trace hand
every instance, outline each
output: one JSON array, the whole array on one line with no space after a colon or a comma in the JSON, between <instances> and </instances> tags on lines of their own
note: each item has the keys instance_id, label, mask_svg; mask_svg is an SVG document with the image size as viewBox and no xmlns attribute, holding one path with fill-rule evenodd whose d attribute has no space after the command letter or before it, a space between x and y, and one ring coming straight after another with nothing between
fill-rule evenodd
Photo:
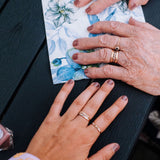
<instances>
[{"instance_id":1,"label":"hand","mask_svg":"<svg viewBox=\"0 0 160 160\"><path fill-rule=\"evenodd\" d=\"M66 99L71 91L74 85L74 81L70 79L63 87L57 96L52 106L48 115L35 135L27 149L26 152L30 153L38 157L42 160L86 160L88 156L90 149L100 134L97 128L92 125L88 125L88 120L77 114L82 111L88 115L92 119L95 114L109 93L110 93L114 86L114 82L112 80L108 80L104 83L100 89L98 88L100 87L99 83L94 82L81 94L74 101L71 105L67 112L62 116L60 116L61 109L64 104ZM128 101L127 96L122 96L108 109L97 118L94 122L99 128L103 132L124 108ZM113 143L108 145L102 149L94 155L89 158L89 160L96 160L111 159L111 158L119 148L119 144Z\"/></svg>"},{"instance_id":2,"label":"hand","mask_svg":"<svg viewBox=\"0 0 160 160\"><path fill-rule=\"evenodd\" d=\"M89 32L94 33L109 33L114 35L105 34L97 37L91 38L84 38L78 39L73 42L73 46L78 49L85 49L98 48L102 47L104 49L90 53L78 53L73 55L73 60L77 63L87 65L87 64L102 63L110 63L112 51L118 44L120 48L118 62L120 66L116 66L108 64L100 68L88 68L85 72L86 76L93 78L111 78L121 80L141 90L153 95L160 95L160 44L160 30L157 29L149 24L145 23L139 22L131 18L128 24L117 22L99 22L95 24L88 28Z\"/></svg>"},{"instance_id":3,"label":"hand","mask_svg":"<svg viewBox=\"0 0 160 160\"><path fill-rule=\"evenodd\" d=\"M86 11L87 13L92 15L97 14L104 10L106 8L117 2L121 1L119 0L98 0L94 2L86 9ZM130 0L129 3L128 7L129 7L130 10L132 10L140 5L144 5L148 3L147 2L150 0ZM90 0L75 0L74 2L75 6L80 7L82 7L86 5L92 1Z\"/></svg>"}]
</instances>

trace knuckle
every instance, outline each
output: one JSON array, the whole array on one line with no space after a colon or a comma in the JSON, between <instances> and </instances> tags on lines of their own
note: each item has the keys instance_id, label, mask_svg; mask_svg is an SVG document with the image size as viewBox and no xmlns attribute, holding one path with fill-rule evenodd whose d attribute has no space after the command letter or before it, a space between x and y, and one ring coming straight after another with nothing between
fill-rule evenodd
<instances>
[{"instance_id":1,"label":"knuckle","mask_svg":"<svg viewBox=\"0 0 160 160\"><path fill-rule=\"evenodd\" d=\"M108 64L107 66L103 67L103 72L106 77L110 77L108 76L112 75L113 71L112 66L111 68Z\"/></svg>"},{"instance_id":2,"label":"knuckle","mask_svg":"<svg viewBox=\"0 0 160 160\"><path fill-rule=\"evenodd\" d=\"M110 28L113 33L115 31L119 28L120 24L120 23L112 21L110 24Z\"/></svg>"},{"instance_id":3,"label":"knuckle","mask_svg":"<svg viewBox=\"0 0 160 160\"><path fill-rule=\"evenodd\" d=\"M57 98L55 99L53 104L56 106L60 104L61 103L61 99Z\"/></svg>"},{"instance_id":4,"label":"knuckle","mask_svg":"<svg viewBox=\"0 0 160 160\"><path fill-rule=\"evenodd\" d=\"M104 154L103 156L103 160L110 160L110 157L109 159L107 154Z\"/></svg>"},{"instance_id":5,"label":"knuckle","mask_svg":"<svg viewBox=\"0 0 160 160\"><path fill-rule=\"evenodd\" d=\"M138 42L137 38L131 38L130 40L126 41L126 45L128 46L128 52L130 53L132 49L133 53L134 53L138 51L140 46L139 45L139 40Z\"/></svg>"},{"instance_id":6,"label":"knuckle","mask_svg":"<svg viewBox=\"0 0 160 160\"><path fill-rule=\"evenodd\" d=\"M135 82L135 74L133 72L129 72L127 78L126 79L126 83L131 84L133 85Z\"/></svg>"},{"instance_id":7,"label":"knuckle","mask_svg":"<svg viewBox=\"0 0 160 160\"><path fill-rule=\"evenodd\" d=\"M113 118L112 115L108 112L104 114L103 117L104 122L109 123L111 121L112 121Z\"/></svg>"},{"instance_id":8,"label":"knuckle","mask_svg":"<svg viewBox=\"0 0 160 160\"><path fill-rule=\"evenodd\" d=\"M104 61L107 60L107 53L108 51L105 47L104 49L100 49L98 52L98 58L100 61Z\"/></svg>"},{"instance_id":9,"label":"knuckle","mask_svg":"<svg viewBox=\"0 0 160 160\"><path fill-rule=\"evenodd\" d=\"M98 38L98 42L100 46L104 46L106 44L107 40L107 36L105 35L103 36L99 36Z\"/></svg>"},{"instance_id":10,"label":"knuckle","mask_svg":"<svg viewBox=\"0 0 160 160\"><path fill-rule=\"evenodd\" d=\"M72 103L76 106L82 106L82 102L78 99L76 100Z\"/></svg>"},{"instance_id":11,"label":"knuckle","mask_svg":"<svg viewBox=\"0 0 160 160\"><path fill-rule=\"evenodd\" d=\"M130 35L133 35L134 36L138 34L138 31L136 27L135 26L131 26L133 27L130 27L129 31Z\"/></svg>"},{"instance_id":12,"label":"knuckle","mask_svg":"<svg viewBox=\"0 0 160 160\"><path fill-rule=\"evenodd\" d=\"M44 120L43 124L46 126L50 126L53 122L53 119L49 117L48 117Z\"/></svg>"}]
</instances>

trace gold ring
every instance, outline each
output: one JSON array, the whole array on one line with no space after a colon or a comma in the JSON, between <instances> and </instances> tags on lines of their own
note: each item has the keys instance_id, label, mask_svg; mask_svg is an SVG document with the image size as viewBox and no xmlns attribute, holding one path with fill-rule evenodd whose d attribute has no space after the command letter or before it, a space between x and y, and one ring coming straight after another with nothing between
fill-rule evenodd
<instances>
[{"instance_id":1,"label":"gold ring","mask_svg":"<svg viewBox=\"0 0 160 160\"><path fill-rule=\"evenodd\" d=\"M119 52L118 51L114 51L112 50L110 61L111 63L114 62L112 63L117 63L118 62Z\"/></svg>"},{"instance_id":2,"label":"gold ring","mask_svg":"<svg viewBox=\"0 0 160 160\"><path fill-rule=\"evenodd\" d=\"M120 49L120 37L118 37L118 42L115 48L115 51L119 51Z\"/></svg>"},{"instance_id":3,"label":"gold ring","mask_svg":"<svg viewBox=\"0 0 160 160\"><path fill-rule=\"evenodd\" d=\"M101 135L101 130L93 121L92 125L95 129L96 127L96 129Z\"/></svg>"},{"instance_id":4,"label":"gold ring","mask_svg":"<svg viewBox=\"0 0 160 160\"><path fill-rule=\"evenodd\" d=\"M115 53L115 59L114 63L117 63L118 62L119 52L117 50Z\"/></svg>"},{"instance_id":5,"label":"gold ring","mask_svg":"<svg viewBox=\"0 0 160 160\"><path fill-rule=\"evenodd\" d=\"M81 112L80 111L78 115L85 119L85 120L90 121L90 119L88 115L82 111Z\"/></svg>"},{"instance_id":6,"label":"gold ring","mask_svg":"<svg viewBox=\"0 0 160 160\"><path fill-rule=\"evenodd\" d=\"M112 50L110 61L111 63L114 62L114 57L113 59L114 55L114 51Z\"/></svg>"}]
</instances>

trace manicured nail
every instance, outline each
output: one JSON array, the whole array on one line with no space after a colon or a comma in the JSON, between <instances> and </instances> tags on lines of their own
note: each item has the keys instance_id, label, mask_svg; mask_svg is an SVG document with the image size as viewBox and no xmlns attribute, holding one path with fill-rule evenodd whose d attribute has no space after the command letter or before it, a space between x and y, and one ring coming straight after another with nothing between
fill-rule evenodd
<instances>
[{"instance_id":1,"label":"manicured nail","mask_svg":"<svg viewBox=\"0 0 160 160\"><path fill-rule=\"evenodd\" d=\"M78 58L78 54L74 54L72 57L73 60L77 60Z\"/></svg>"},{"instance_id":2,"label":"manicured nail","mask_svg":"<svg viewBox=\"0 0 160 160\"><path fill-rule=\"evenodd\" d=\"M87 30L90 31L93 29L93 25L92 25L88 27Z\"/></svg>"},{"instance_id":3,"label":"manicured nail","mask_svg":"<svg viewBox=\"0 0 160 160\"><path fill-rule=\"evenodd\" d=\"M87 14L88 13L92 10L91 7L88 7L86 10Z\"/></svg>"},{"instance_id":4,"label":"manicured nail","mask_svg":"<svg viewBox=\"0 0 160 160\"><path fill-rule=\"evenodd\" d=\"M120 149L120 145L119 144L115 144L113 147L114 152L116 152Z\"/></svg>"},{"instance_id":5,"label":"manicured nail","mask_svg":"<svg viewBox=\"0 0 160 160\"><path fill-rule=\"evenodd\" d=\"M80 1L79 0L75 0L74 3L76 6L79 5Z\"/></svg>"},{"instance_id":6,"label":"manicured nail","mask_svg":"<svg viewBox=\"0 0 160 160\"><path fill-rule=\"evenodd\" d=\"M131 3L130 8L130 10L132 10L136 8L138 6L134 3Z\"/></svg>"},{"instance_id":7,"label":"manicured nail","mask_svg":"<svg viewBox=\"0 0 160 160\"><path fill-rule=\"evenodd\" d=\"M93 82L92 85L98 88L100 87L100 84L97 82Z\"/></svg>"},{"instance_id":8,"label":"manicured nail","mask_svg":"<svg viewBox=\"0 0 160 160\"><path fill-rule=\"evenodd\" d=\"M121 98L122 100L127 101L128 99L128 97L126 96L121 96Z\"/></svg>"},{"instance_id":9,"label":"manicured nail","mask_svg":"<svg viewBox=\"0 0 160 160\"><path fill-rule=\"evenodd\" d=\"M107 79L107 83L110 85L113 85L114 84L113 80L109 79L108 81Z\"/></svg>"},{"instance_id":10,"label":"manicured nail","mask_svg":"<svg viewBox=\"0 0 160 160\"><path fill-rule=\"evenodd\" d=\"M75 81L72 79L71 79L66 83L71 84Z\"/></svg>"},{"instance_id":11,"label":"manicured nail","mask_svg":"<svg viewBox=\"0 0 160 160\"><path fill-rule=\"evenodd\" d=\"M78 40L76 40L73 42L73 46L78 46Z\"/></svg>"},{"instance_id":12,"label":"manicured nail","mask_svg":"<svg viewBox=\"0 0 160 160\"><path fill-rule=\"evenodd\" d=\"M84 72L86 74L88 74L88 69L85 69Z\"/></svg>"}]
</instances>

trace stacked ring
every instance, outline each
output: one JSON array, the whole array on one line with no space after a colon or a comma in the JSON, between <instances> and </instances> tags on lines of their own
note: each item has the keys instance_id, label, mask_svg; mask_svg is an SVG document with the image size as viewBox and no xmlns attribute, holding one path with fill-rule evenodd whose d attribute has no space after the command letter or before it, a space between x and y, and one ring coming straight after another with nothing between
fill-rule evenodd
<instances>
[{"instance_id":1,"label":"stacked ring","mask_svg":"<svg viewBox=\"0 0 160 160\"><path fill-rule=\"evenodd\" d=\"M85 119L85 120L90 121L90 119L88 115L82 111L81 112L80 111L78 115Z\"/></svg>"},{"instance_id":2,"label":"stacked ring","mask_svg":"<svg viewBox=\"0 0 160 160\"><path fill-rule=\"evenodd\" d=\"M117 63L118 61L119 52L118 51L114 51L112 50L110 62L113 63Z\"/></svg>"}]
</instances>

